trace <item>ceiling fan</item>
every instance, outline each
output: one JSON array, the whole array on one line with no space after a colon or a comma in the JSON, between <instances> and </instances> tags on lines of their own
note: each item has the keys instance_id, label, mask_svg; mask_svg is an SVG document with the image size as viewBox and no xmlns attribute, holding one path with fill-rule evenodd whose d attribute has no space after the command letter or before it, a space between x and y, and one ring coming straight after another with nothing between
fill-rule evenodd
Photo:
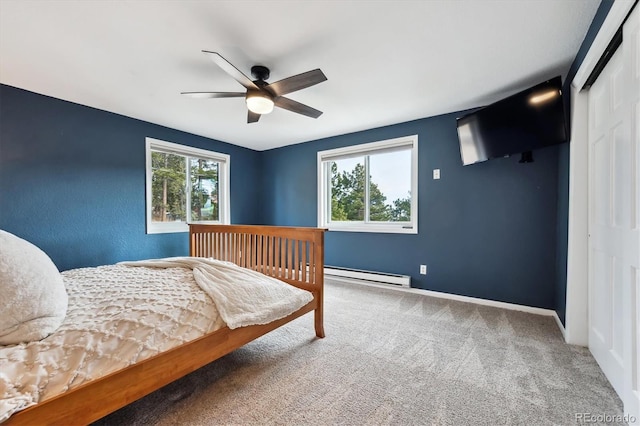
<instances>
[{"instance_id":1,"label":"ceiling fan","mask_svg":"<svg viewBox=\"0 0 640 426\"><path fill-rule=\"evenodd\" d=\"M271 71L266 67L259 65L252 66L251 73L255 79L253 81L218 53L203 50L216 64L247 89L246 92L180 92L184 95L197 98L221 98L244 97L248 108L248 123L253 123L259 121L261 115L270 113L275 106L313 118L318 118L323 112L306 105L285 97L283 95L309 87L327 80L327 78L321 70L317 69L283 79L273 83L266 83Z\"/></svg>"}]
</instances>

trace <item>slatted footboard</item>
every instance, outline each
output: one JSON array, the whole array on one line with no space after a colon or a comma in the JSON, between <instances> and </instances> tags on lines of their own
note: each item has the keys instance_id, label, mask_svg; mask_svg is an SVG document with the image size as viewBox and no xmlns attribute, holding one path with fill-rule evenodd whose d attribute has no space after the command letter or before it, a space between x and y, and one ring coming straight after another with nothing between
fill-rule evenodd
<instances>
[{"instance_id":1,"label":"slatted footboard","mask_svg":"<svg viewBox=\"0 0 640 426\"><path fill-rule=\"evenodd\" d=\"M286 282L295 286L312 292L316 303L315 314L315 328L317 337L324 337L323 322L324 238L325 229L316 228L282 227L247 225L203 225L191 224L190 229L190 256L207 257L232 262L242 267L251 269Z\"/></svg>"}]
</instances>

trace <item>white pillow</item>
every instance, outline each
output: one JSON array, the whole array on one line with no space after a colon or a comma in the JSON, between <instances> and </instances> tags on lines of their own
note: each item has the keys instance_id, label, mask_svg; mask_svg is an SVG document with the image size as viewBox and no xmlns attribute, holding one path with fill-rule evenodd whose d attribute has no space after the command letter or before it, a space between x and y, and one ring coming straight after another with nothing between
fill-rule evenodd
<instances>
[{"instance_id":1,"label":"white pillow","mask_svg":"<svg viewBox=\"0 0 640 426\"><path fill-rule=\"evenodd\" d=\"M0 230L0 345L7 345L39 340L54 332L61 324L66 314L68 298L62 277L54 263L44 252L34 245L10 233Z\"/></svg>"}]
</instances>

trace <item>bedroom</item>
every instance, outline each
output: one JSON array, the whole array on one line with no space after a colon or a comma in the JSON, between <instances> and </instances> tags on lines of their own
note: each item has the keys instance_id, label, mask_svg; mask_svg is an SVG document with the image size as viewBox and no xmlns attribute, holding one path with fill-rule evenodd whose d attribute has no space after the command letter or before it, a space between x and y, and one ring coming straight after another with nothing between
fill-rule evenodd
<instances>
[{"instance_id":1,"label":"bedroom","mask_svg":"<svg viewBox=\"0 0 640 426\"><path fill-rule=\"evenodd\" d=\"M311 47L282 38L256 43L253 52L243 51L252 39L237 26L218 22L221 48L205 37L187 46L166 45L167 50L180 49L182 65L157 53L162 49L144 37L130 49L143 57L147 68L181 67L174 81L162 81L177 104L198 116L217 116L239 135L222 133L216 138L197 136L197 131L184 132L169 124L177 113L170 104L165 106L166 121L138 120L133 106L157 95L161 88L144 86L148 77L132 66L112 63L118 54L111 43L122 43L111 24L90 32L91 19L74 23L103 43L99 48L89 42L74 43L75 33L55 31L56 44L43 43L49 65L35 64L37 71L25 74L34 85L23 85L17 77L26 69L12 71L4 50L17 48L23 32L2 33L0 112L0 196L2 200L0 227L35 243L50 255L59 270L114 263L118 261L186 255L189 243L183 234L145 234L144 141L147 137L224 153L231 155L231 223L246 224L317 226L316 195L316 151L418 134L419 142L419 235L328 232L326 239L326 264L410 275L413 287L555 311L564 321L566 275L562 271L567 255L569 147L564 145L535 152L535 162L524 166L513 157L467 167L461 167L454 121L460 113L557 74L567 77L575 57L574 74L589 46L581 45L593 19L587 44L591 43L612 2L592 2L569 60L535 73L528 71L499 82L464 106L437 113L413 111L414 119L398 120L316 137L303 134L294 143L268 149L243 148L240 136L261 142L259 133L266 128L277 135L321 126L334 112L322 104L322 96L366 75L384 81L384 71L346 67L347 78L329 71L322 57L327 41L306 39ZM256 128L246 130L242 101L202 101L178 98L180 90L235 90L239 88L199 52L203 49L222 49L227 43L229 59L272 61L275 66L290 68L278 61L289 49L321 53L305 55L301 68L280 70L282 77L316 67L324 69L329 81L291 97L326 111L317 121L282 112L265 117ZM38 86L52 68L89 66L84 61L141 86L140 101L133 94L119 110L102 89L104 75L86 72L65 80L59 73L52 85L63 92L56 94ZM84 90L105 102L87 106L73 99ZM228 6L229 22L241 22L241 11ZM13 2L1 2L0 15L8 20ZM202 15L197 24L198 31L205 31L208 15ZM23 29L18 18L1 30ZM135 19L127 19L122 26L135 33ZM364 114L355 108L345 112L354 120ZM441 180L429 179L433 168L442 170ZM15 63L28 68L29 60L19 54ZM82 21L81 17L70 13L59 19ZM427 276L418 273L419 264L429 265ZM176 22L185 32L196 23ZM330 21L329 12L314 11ZM368 42L362 35L355 41Z\"/></svg>"}]
</instances>

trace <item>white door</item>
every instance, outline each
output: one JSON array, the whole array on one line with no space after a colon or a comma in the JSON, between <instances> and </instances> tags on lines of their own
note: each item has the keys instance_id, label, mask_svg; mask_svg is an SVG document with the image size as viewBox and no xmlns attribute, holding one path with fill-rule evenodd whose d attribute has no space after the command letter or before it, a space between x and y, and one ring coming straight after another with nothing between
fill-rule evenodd
<instances>
[{"instance_id":1,"label":"white door","mask_svg":"<svg viewBox=\"0 0 640 426\"><path fill-rule=\"evenodd\" d=\"M640 282L640 206L639 202L640 126L640 85L639 25L640 13L636 9L623 28L623 43L589 91L589 348L625 405L625 412L640 421L638 409L639 356Z\"/></svg>"},{"instance_id":2,"label":"white door","mask_svg":"<svg viewBox=\"0 0 640 426\"><path fill-rule=\"evenodd\" d=\"M640 8L636 7L623 28L623 49L625 61L625 65L628 69L628 83L630 128L630 160L629 215L629 228L625 231L626 236L629 282L625 287L625 310L623 315L627 320L625 324L625 365L624 394L621 396L625 407L625 413L636 418L634 423L640 424L640 18Z\"/></svg>"}]
</instances>

